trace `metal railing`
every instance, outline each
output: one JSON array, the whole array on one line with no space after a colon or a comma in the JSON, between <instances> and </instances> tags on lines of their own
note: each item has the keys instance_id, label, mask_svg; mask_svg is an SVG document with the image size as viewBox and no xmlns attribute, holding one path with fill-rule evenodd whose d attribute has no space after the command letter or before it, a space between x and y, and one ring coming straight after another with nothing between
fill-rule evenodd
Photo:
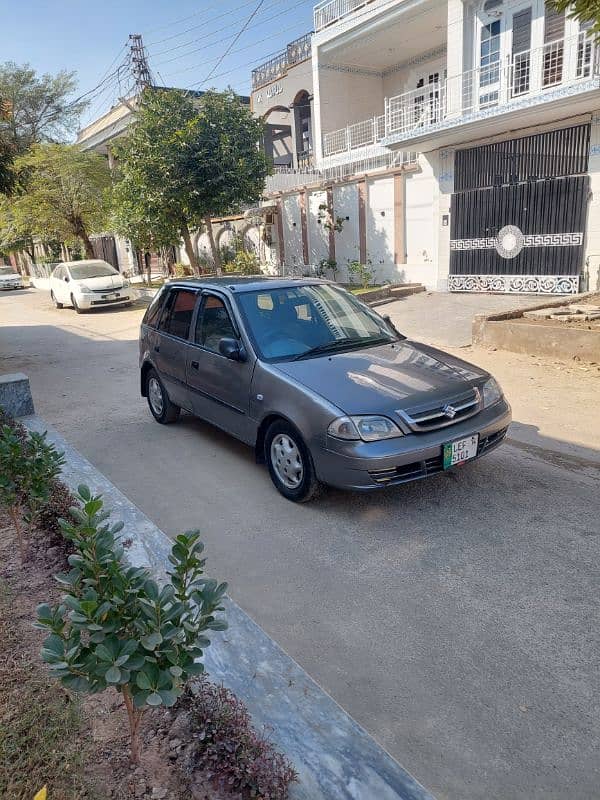
<instances>
[{"instance_id":1,"label":"metal railing","mask_svg":"<svg viewBox=\"0 0 600 800\"><path fill-rule=\"evenodd\" d=\"M285 76L289 68L310 58L311 56L311 43L312 31L298 38L287 45L286 49L276 55L252 71L252 89L255 90Z\"/></svg>"},{"instance_id":2,"label":"metal railing","mask_svg":"<svg viewBox=\"0 0 600 800\"><path fill-rule=\"evenodd\" d=\"M323 135L323 156L329 156L335 155L358 148L378 143L385 135L385 115L380 115L367 120L352 124L338 130Z\"/></svg>"},{"instance_id":3,"label":"metal railing","mask_svg":"<svg viewBox=\"0 0 600 800\"><path fill-rule=\"evenodd\" d=\"M499 61L387 99L385 105L385 135L416 136L446 125L453 120L460 123L479 116L487 116L512 110L511 105L521 103L525 97L533 104L551 99L550 90L557 87L573 86L599 74L598 47L589 32L582 32L576 37L562 39L547 43L542 47L515 53L505 65Z\"/></svg>"},{"instance_id":4,"label":"metal railing","mask_svg":"<svg viewBox=\"0 0 600 800\"><path fill-rule=\"evenodd\" d=\"M376 7L390 3L392 0L323 0L314 6L313 13L314 27L317 32L331 25L348 16L354 12L367 6Z\"/></svg>"},{"instance_id":5,"label":"metal railing","mask_svg":"<svg viewBox=\"0 0 600 800\"><path fill-rule=\"evenodd\" d=\"M273 175L267 176L265 188L266 193L289 191L304 186L322 181L323 177L320 171L310 167L296 169L289 167L285 167L275 166Z\"/></svg>"}]
</instances>

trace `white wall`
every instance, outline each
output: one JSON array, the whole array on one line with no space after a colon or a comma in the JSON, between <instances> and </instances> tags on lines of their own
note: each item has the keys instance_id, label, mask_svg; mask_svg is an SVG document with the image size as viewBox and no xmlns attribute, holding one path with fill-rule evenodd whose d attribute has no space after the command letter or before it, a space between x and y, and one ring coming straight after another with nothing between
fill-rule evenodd
<instances>
[{"instance_id":1,"label":"white wall","mask_svg":"<svg viewBox=\"0 0 600 800\"><path fill-rule=\"evenodd\" d=\"M593 115L591 129L589 167L591 196L588 209L586 245L586 269L589 274L588 286L590 291L600 290L600 110Z\"/></svg>"},{"instance_id":2,"label":"white wall","mask_svg":"<svg viewBox=\"0 0 600 800\"><path fill-rule=\"evenodd\" d=\"M384 114L384 108L383 79L378 76L364 75L323 68L319 72L319 91L321 122L322 133L328 133L344 127L349 124L366 120L372 116ZM314 113L319 113L317 108Z\"/></svg>"},{"instance_id":3,"label":"white wall","mask_svg":"<svg viewBox=\"0 0 600 800\"><path fill-rule=\"evenodd\" d=\"M319 205L327 205L327 195L325 191L315 191L308 194L307 213L308 247L308 262L311 264L317 264L323 259L327 259L329 254L329 230L323 225L327 218L319 219Z\"/></svg>"},{"instance_id":4,"label":"white wall","mask_svg":"<svg viewBox=\"0 0 600 800\"><path fill-rule=\"evenodd\" d=\"M436 180L430 162L421 156L418 172L407 173L406 177L405 200L406 236L406 251L408 264L429 264L435 260L437 253L434 199L436 192Z\"/></svg>"},{"instance_id":5,"label":"white wall","mask_svg":"<svg viewBox=\"0 0 600 800\"><path fill-rule=\"evenodd\" d=\"M334 207L334 215L343 218L342 232L335 232L335 247L336 261L340 270L340 274L346 275L346 266L348 261L359 260L360 256L359 225L359 210L358 187L356 183L335 186L333 191Z\"/></svg>"},{"instance_id":6,"label":"white wall","mask_svg":"<svg viewBox=\"0 0 600 800\"><path fill-rule=\"evenodd\" d=\"M394 217L394 179L392 175L379 178L367 179L366 238L367 259L371 261L376 283L380 283L387 280L396 281L397 277L394 261L394 236L395 232Z\"/></svg>"},{"instance_id":7,"label":"white wall","mask_svg":"<svg viewBox=\"0 0 600 800\"><path fill-rule=\"evenodd\" d=\"M299 195L295 194L284 198L282 202L282 223L285 248L285 261L288 266L303 263L302 235L301 228L301 218L299 200Z\"/></svg>"}]
</instances>

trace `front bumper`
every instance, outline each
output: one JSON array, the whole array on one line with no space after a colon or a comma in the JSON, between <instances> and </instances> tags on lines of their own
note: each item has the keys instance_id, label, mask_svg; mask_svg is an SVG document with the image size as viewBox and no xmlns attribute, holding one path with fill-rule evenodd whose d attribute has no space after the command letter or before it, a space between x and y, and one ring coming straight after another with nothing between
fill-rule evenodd
<instances>
[{"instance_id":1,"label":"front bumper","mask_svg":"<svg viewBox=\"0 0 600 800\"><path fill-rule=\"evenodd\" d=\"M102 293L82 294L76 297L78 306L82 309L88 310L93 308L97 308L120 305L131 302L135 299L131 290L129 288L111 293L107 291L105 297Z\"/></svg>"},{"instance_id":2,"label":"front bumper","mask_svg":"<svg viewBox=\"0 0 600 800\"><path fill-rule=\"evenodd\" d=\"M443 444L476 434L480 435L476 459L488 453L503 441L512 418L510 406L504 399L461 423L430 432L409 434L399 438L373 442L349 442L327 437L323 443L311 449L318 478L324 483L338 488L360 490L375 490L429 477L443 471Z\"/></svg>"},{"instance_id":3,"label":"front bumper","mask_svg":"<svg viewBox=\"0 0 600 800\"><path fill-rule=\"evenodd\" d=\"M22 281L11 281L10 283L6 282L0 284L0 290L23 289L24 285Z\"/></svg>"}]
</instances>

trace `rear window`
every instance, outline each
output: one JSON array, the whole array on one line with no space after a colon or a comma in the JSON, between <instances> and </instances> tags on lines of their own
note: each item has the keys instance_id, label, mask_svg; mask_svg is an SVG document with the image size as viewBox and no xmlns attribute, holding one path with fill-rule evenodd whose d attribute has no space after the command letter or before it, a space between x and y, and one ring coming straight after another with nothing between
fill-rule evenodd
<instances>
[{"instance_id":1,"label":"rear window","mask_svg":"<svg viewBox=\"0 0 600 800\"><path fill-rule=\"evenodd\" d=\"M182 289L171 291L166 301L159 325L159 329L164 332L182 339L188 338L192 318L197 296L196 292Z\"/></svg>"}]
</instances>

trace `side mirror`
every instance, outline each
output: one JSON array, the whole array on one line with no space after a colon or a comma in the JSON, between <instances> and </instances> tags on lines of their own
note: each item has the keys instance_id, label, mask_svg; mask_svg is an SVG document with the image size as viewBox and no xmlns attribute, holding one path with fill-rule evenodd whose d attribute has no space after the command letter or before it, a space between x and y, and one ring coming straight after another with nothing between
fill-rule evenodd
<instances>
[{"instance_id":1,"label":"side mirror","mask_svg":"<svg viewBox=\"0 0 600 800\"><path fill-rule=\"evenodd\" d=\"M242 362L246 360L246 353L244 349L236 339L228 337L220 338L219 345L219 351L221 355L231 360Z\"/></svg>"},{"instance_id":2,"label":"side mirror","mask_svg":"<svg viewBox=\"0 0 600 800\"><path fill-rule=\"evenodd\" d=\"M68 283L70 280L69 276L65 274L64 281Z\"/></svg>"}]
</instances>

